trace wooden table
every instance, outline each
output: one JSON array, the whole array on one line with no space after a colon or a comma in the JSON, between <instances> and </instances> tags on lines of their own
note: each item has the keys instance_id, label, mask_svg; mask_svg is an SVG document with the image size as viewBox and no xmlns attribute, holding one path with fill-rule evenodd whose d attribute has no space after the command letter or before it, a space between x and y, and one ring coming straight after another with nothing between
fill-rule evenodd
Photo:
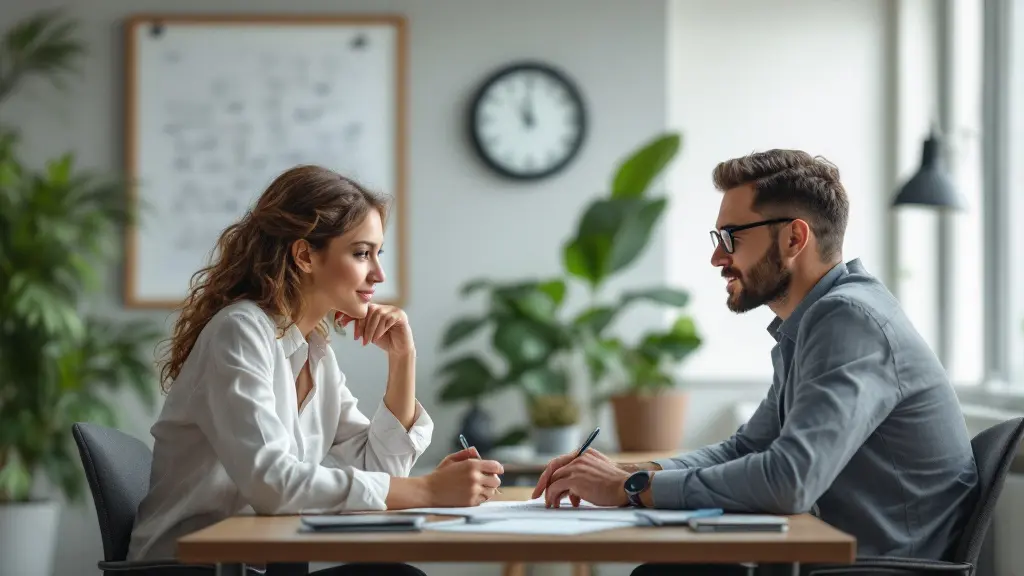
<instances>
[{"instance_id":1,"label":"wooden table","mask_svg":"<svg viewBox=\"0 0 1024 576\"><path fill-rule=\"evenodd\" d=\"M809 515L790 516L790 531L780 534L697 534L686 528L626 528L574 536L543 536L454 533L427 530L409 533L300 533L298 516L265 517L249 516L232 517L178 540L178 561L185 563L217 565L217 576L243 576L245 564L324 562L472 562L517 564L550 562L591 563L605 562L628 563L661 562L688 563L722 563L755 562L760 564L845 563L854 561L856 547L854 538ZM528 499L529 490L509 487L502 490L506 499Z\"/></svg>"}]
</instances>

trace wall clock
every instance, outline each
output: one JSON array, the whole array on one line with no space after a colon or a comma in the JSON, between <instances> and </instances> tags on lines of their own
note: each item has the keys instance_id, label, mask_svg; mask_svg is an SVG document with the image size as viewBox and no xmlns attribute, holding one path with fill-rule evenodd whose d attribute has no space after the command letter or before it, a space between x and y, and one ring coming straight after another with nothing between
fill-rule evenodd
<instances>
[{"instance_id":1,"label":"wall clock","mask_svg":"<svg viewBox=\"0 0 1024 576\"><path fill-rule=\"evenodd\" d=\"M564 169L579 153L586 135L587 121L585 106L579 90L567 76L553 67L539 62L519 62L503 67L486 78L474 96L469 111L469 131L475 150L486 165L503 176L519 180L535 180L550 176Z\"/></svg>"}]
</instances>

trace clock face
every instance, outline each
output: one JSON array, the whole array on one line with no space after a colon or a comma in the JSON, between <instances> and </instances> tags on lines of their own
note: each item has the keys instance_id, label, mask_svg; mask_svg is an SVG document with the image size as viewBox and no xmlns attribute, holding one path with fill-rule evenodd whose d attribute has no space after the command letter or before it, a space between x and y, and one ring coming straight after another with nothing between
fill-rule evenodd
<instances>
[{"instance_id":1,"label":"clock face","mask_svg":"<svg viewBox=\"0 0 1024 576\"><path fill-rule=\"evenodd\" d=\"M526 63L507 67L487 79L477 94L470 111L470 129L475 148L485 162L498 173L515 179L536 179L551 175L562 169L576 156L582 144L586 126L585 110L579 92L570 80L556 70L542 64Z\"/></svg>"}]
</instances>

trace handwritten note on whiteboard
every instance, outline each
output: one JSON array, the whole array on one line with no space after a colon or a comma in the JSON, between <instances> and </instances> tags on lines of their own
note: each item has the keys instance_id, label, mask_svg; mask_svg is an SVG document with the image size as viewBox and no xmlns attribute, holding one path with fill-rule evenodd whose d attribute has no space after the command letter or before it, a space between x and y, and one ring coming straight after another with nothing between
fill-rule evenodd
<instances>
[{"instance_id":1,"label":"handwritten note on whiteboard","mask_svg":"<svg viewBox=\"0 0 1024 576\"><path fill-rule=\"evenodd\" d=\"M401 27L392 21L360 21L208 22L196 20L149 22L136 20L129 35L129 157L142 213L129 241L127 299L130 305L177 305L186 294L191 275L207 264L220 233L248 210L266 187L282 171L299 164L321 164L402 202L399 172L400 121ZM377 288L380 302L401 301L401 210L395 209L388 222L383 259L388 280Z\"/></svg>"}]
</instances>

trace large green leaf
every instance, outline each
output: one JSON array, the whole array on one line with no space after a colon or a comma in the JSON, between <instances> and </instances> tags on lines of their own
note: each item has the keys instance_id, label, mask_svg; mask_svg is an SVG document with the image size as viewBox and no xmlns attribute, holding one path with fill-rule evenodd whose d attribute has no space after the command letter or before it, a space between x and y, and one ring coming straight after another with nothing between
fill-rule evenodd
<instances>
[{"instance_id":1,"label":"large green leaf","mask_svg":"<svg viewBox=\"0 0 1024 576\"><path fill-rule=\"evenodd\" d=\"M568 381L565 373L547 366L538 366L523 373L518 379L519 385L531 396L553 396L566 394L568 387Z\"/></svg>"},{"instance_id":2,"label":"large green leaf","mask_svg":"<svg viewBox=\"0 0 1024 576\"><path fill-rule=\"evenodd\" d=\"M586 330L595 335L600 335L608 326L616 316L618 309L606 306L595 306L585 310L574 319L573 324L578 328Z\"/></svg>"},{"instance_id":3,"label":"large green leaf","mask_svg":"<svg viewBox=\"0 0 1024 576\"><path fill-rule=\"evenodd\" d=\"M439 373L449 378L441 389L439 397L442 402L451 402L476 399L490 392L495 386L495 379L491 371L483 361L477 356L468 355L454 359L440 368Z\"/></svg>"},{"instance_id":4,"label":"large green leaf","mask_svg":"<svg viewBox=\"0 0 1024 576\"><path fill-rule=\"evenodd\" d=\"M564 263L569 273L587 281L595 289L606 277L627 267L642 253L649 241L652 232L667 205L667 199L624 198L622 199L597 200L589 206L580 221L576 236L567 243L564 250Z\"/></svg>"},{"instance_id":5,"label":"large green leaf","mask_svg":"<svg viewBox=\"0 0 1024 576\"><path fill-rule=\"evenodd\" d=\"M648 335L643 341L642 350L654 357L661 357L666 356L677 363L701 346L702 341L697 333L695 325L692 319L688 317L679 317L668 332Z\"/></svg>"},{"instance_id":6,"label":"large green leaf","mask_svg":"<svg viewBox=\"0 0 1024 576\"><path fill-rule=\"evenodd\" d=\"M471 336L487 322L487 318L483 317L465 317L454 320L443 335L442 346L446 348L453 346Z\"/></svg>"},{"instance_id":7,"label":"large green leaf","mask_svg":"<svg viewBox=\"0 0 1024 576\"><path fill-rule=\"evenodd\" d=\"M525 427L517 427L509 430L493 443L495 447L514 446L523 443L529 436L529 430Z\"/></svg>"},{"instance_id":8,"label":"large green leaf","mask_svg":"<svg viewBox=\"0 0 1024 576\"><path fill-rule=\"evenodd\" d=\"M642 205L635 207L627 212L622 225L617 232L610 257L609 273L615 273L629 266L641 255L649 240L655 225L667 206L667 199L660 198L655 200L643 201Z\"/></svg>"},{"instance_id":9,"label":"large green leaf","mask_svg":"<svg viewBox=\"0 0 1024 576\"><path fill-rule=\"evenodd\" d=\"M647 300L672 306L678 307L682 307L686 306L689 300L689 293L683 290L666 287L662 287L626 292L622 298L622 306L625 306L634 301L639 300Z\"/></svg>"},{"instance_id":10,"label":"large green leaf","mask_svg":"<svg viewBox=\"0 0 1024 576\"><path fill-rule=\"evenodd\" d=\"M594 288L604 279L607 274L608 256L611 250L611 236L589 236L575 238L566 244L563 251L563 261L566 271L570 274L586 281Z\"/></svg>"},{"instance_id":11,"label":"large green leaf","mask_svg":"<svg viewBox=\"0 0 1024 576\"><path fill-rule=\"evenodd\" d=\"M563 303L567 288L564 280L560 279L554 279L542 282L538 285L538 289L549 297L556 307Z\"/></svg>"},{"instance_id":12,"label":"large green leaf","mask_svg":"<svg viewBox=\"0 0 1024 576\"><path fill-rule=\"evenodd\" d=\"M548 357L554 349L552 343L547 340L543 332L533 323L519 319L514 319L507 321L499 322L494 331L492 342L494 347L512 366L534 364Z\"/></svg>"},{"instance_id":13,"label":"large green leaf","mask_svg":"<svg viewBox=\"0 0 1024 576\"><path fill-rule=\"evenodd\" d=\"M612 198L631 198L640 197L644 195L652 181L656 179L677 154L681 143L681 136L673 133L660 136L640 148L621 163L613 179L611 194Z\"/></svg>"}]
</instances>

